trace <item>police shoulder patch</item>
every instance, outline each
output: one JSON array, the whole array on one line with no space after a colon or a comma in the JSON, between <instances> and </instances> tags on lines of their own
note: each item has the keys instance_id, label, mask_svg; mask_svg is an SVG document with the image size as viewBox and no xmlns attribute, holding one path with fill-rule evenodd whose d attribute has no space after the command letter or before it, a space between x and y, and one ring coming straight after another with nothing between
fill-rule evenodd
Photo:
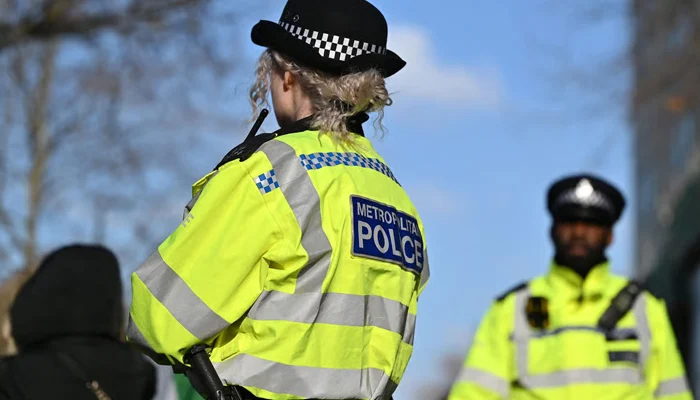
<instances>
[{"instance_id":1,"label":"police shoulder patch","mask_svg":"<svg viewBox=\"0 0 700 400\"><path fill-rule=\"evenodd\" d=\"M501 302L502 301L511 294L523 289L527 287L528 285L528 281L523 281L512 287L497 297L496 297L495 301L497 302Z\"/></svg>"},{"instance_id":2,"label":"police shoulder patch","mask_svg":"<svg viewBox=\"0 0 700 400\"><path fill-rule=\"evenodd\" d=\"M391 206L358 196L351 196L352 231L352 255L383 261L398 265L407 270L417 274L422 273L425 257L424 242L416 218L400 211Z\"/></svg>"}]
</instances>

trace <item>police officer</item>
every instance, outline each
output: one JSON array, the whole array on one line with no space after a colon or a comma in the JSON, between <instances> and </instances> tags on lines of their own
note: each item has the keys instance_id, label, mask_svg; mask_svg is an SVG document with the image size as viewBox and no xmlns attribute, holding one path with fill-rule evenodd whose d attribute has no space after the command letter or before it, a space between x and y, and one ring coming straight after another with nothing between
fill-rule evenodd
<instances>
[{"instance_id":1,"label":"police officer","mask_svg":"<svg viewBox=\"0 0 700 400\"><path fill-rule=\"evenodd\" d=\"M623 212L625 201L619 190L601 178L590 175L564 177L549 188L547 199L548 209L553 219L551 235L555 251L548 273L517 286L496 299L481 322L463 367L449 394L449 400L510 399L653 399L684 400L692 398L664 302L642 289L638 283L613 274L605 253L613 238L612 228Z\"/></svg>"},{"instance_id":2,"label":"police officer","mask_svg":"<svg viewBox=\"0 0 700 400\"><path fill-rule=\"evenodd\" d=\"M388 399L394 392L411 357L418 299L428 280L429 268L422 220L400 183L364 134L362 123L391 103L384 80L402 69L406 62L387 48L387 23L381 12L365 0L288 0L279 22L261 21L252 28L251 41L266 48L257 65L257 79L250 92L255 111L264 106L270 93L279 129L273 133L252 135L229 153L214 170L193 185L193 195L182 222L132 276L133 295L127 337L162 364L188 365L187 350L202 343L208 346L208 356L222 381L248 398Z\"/></svg>"}]
</instances>

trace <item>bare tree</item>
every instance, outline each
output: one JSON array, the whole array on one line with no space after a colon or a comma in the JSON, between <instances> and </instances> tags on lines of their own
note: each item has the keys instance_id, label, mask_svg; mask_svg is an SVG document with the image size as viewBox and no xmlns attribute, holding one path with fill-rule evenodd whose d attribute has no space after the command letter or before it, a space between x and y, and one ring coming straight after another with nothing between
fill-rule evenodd
<instances>
[{"instance_id":1,"label":"bare tree","mask_svg":"<svg viewBox=\"0 0 700 400\"><path fill-rule=\"evenodd\" d=\"M22 269L0 292L0 297L12 298L23 280L36 267L42 254L54 246L77 240L102 242L117 250L127 275L177 223L188 197L189 184L212 168L225 151L211 151L225 131L236 131L242 119L225 108L231 87L227 82L239 64L241 51L235 24L245 5L241 2L193 0L0 0L0 279ZM6 313L7 305L0 301L0 318ZM225 141L232 146L234 137Z\"/></svg>"}]
</instances>

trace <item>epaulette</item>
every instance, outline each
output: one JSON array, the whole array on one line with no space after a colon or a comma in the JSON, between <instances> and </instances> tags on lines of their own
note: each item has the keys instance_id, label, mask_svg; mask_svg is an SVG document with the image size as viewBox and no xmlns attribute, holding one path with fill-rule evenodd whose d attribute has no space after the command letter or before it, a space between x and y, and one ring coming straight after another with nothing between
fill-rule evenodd
<instances>
[{"instance_id":1,"label":"epaulette","mask_svg":"<svg viewBox=\"0 0 700 400\"><path fill-rule=\"evenodd\" d=\"M232 161L238 160L245 161L251 156L265 143L275 138L279 134L275 133L264 133L252 137L246 140L229 151L214 169L215 170L219 169L223 165Z\"/></svg>"},{"instance_id":2,"label":"epaulette","mask_svg":"<svg viewBox=\"0 0 700 400\"><path fill-rule=\"evenodd\" d=\"M499 296L495 299L496 302L500 302L502 301L511 294L520 290L523 289L528 286L528 281L522 281L505 292Z\"/></svg>"}]
</instances>

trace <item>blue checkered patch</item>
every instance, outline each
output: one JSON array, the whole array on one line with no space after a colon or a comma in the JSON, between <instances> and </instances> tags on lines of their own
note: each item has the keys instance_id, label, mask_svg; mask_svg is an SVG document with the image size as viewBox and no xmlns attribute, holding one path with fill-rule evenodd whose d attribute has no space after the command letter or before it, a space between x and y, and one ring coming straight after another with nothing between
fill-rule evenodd
<instances>
[{"instance_id":1,"label":"blue checkered patch","mask_svg":"<svg viewBox=\"0 0 700 400\"><path fill-rule=\"evenodd\" d=\"M258 188L262 194L266 194L279 187L279 183L275 175L275 170L271 170L263 174L262 174L255 178L255 182Z\"/></svg>"},{"instance_id":2,"label":"blue checkered patch","mask_svg":"<svg viewBox=\"0 0 700 400\"><path fill-rule=\"evenodd\" d=\"M352 166L357 166L372 169L381 173L395 181L397 184L399 183L387 165L376 159L368 158L362 155L354 153L325 152L327 153L313 153L308 155L302 154L300 157L302 166L309 170L319 169L325 167L341 165Z\"/></svg>"}]
</instances>

